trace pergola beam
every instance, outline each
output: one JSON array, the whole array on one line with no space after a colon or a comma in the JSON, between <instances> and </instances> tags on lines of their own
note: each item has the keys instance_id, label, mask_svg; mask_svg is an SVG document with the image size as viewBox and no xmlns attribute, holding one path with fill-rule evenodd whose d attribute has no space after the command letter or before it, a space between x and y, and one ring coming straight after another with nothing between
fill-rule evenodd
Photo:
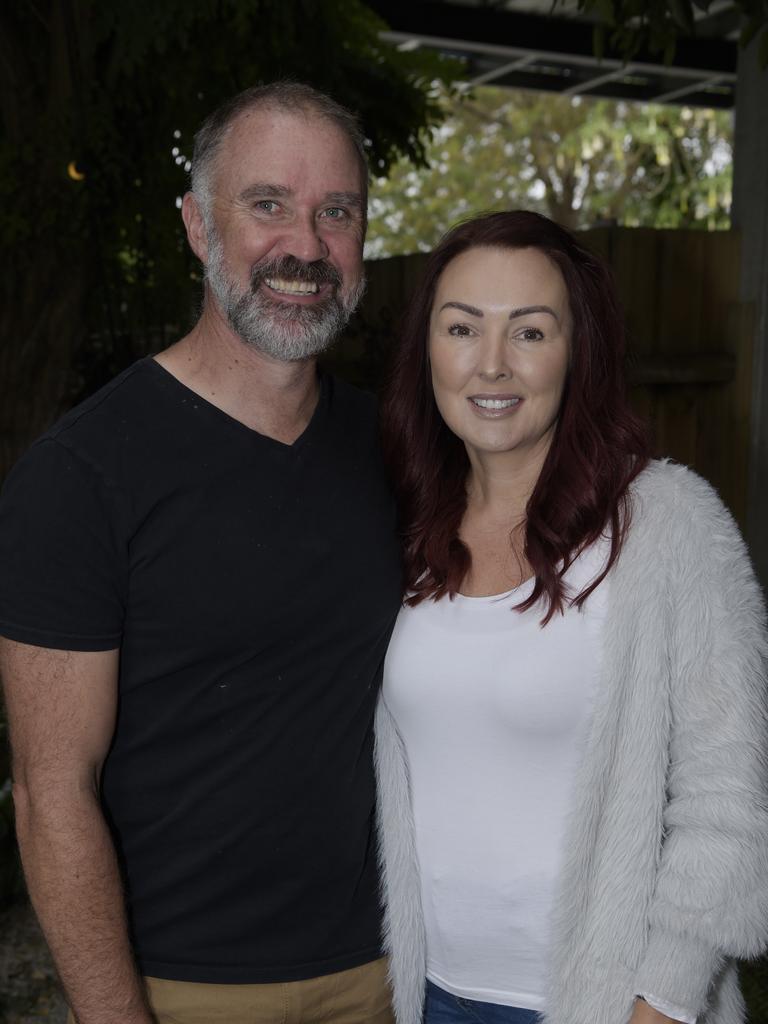
<instances>
[{"instance_id":1,"label":"pergola beam","mask_svg":"<svg viewBox=\"0 0 768 1024\"><path fill-rule=\"evenodd\" d=\"M729 109L733 104L733 89L736 79L736 72L714 72L702 67L668 67L635 60L627 64L615 58L606 58L598 63L594 57L558 52L551 49L523 50L518 47L475 40L457 40L446 36L424 35L389 30L382 33L381 38L402 48L412 49L420 45L439 50L473 56L482 64L498 60L497 66L468 73L469 85L492 83L508 87L559 93L563 95L587 95L640 102L669 102L686 97L690 103ZM597 76L588 73L597 69L602 71Z\"/></svg>"},{"instance_id":2,"label":"pergola beam","mask_svg":"<svg viewBox=\"0 0 768 1024\"><path fill-rule=\"evenodd\" d=\"M560 91L564 95L587 94L593 90L605 84L613 81L625 75L630 75L635 70L634 65L630 64L625 67L614 68L612 70L585 82L576 84Z\"/></svg>"},{"instance_id":3,"label":"pergola beam","mask_svg":"<svg viewBox=\"0 0 768 1024\"><path fill-rule=\"evenodd\" d=\"M469 84L474 86L490 82L522 68L530 64L538 59L538 54L530 53L521 56L510 62L503 64L496 68L475 77L470 80Z\"/></svg>"},{"instance_id":4,"label":"pergola beam","mask_svg":"<svg viewBox=\"0 0 768 1024\"><path fill-rule=\"evenodd\" d=\"M733 106L737 52L735 44L724 39L704 38L678 40L674 64L668 66L654 54L641 51L629 62L609 49L599 61L593 53L593 25L583 19L520 13L499 8L423 0L368 0L391 25L381 38L402 48L421 46L462 56L468 63L467 80L470 85L490 84L560 93L567 96L583 95L643 102L672 102L685 99L689 104L728 108ZM706 28L709 19L699 21Z\"/></svg>"},{"instance_id":5,"label":"pergola beam","mask_svg":"<svg viewBox=\"0 0 768 1024\"><path fill-rule=\"evenodd\" d=\"M592 66L596 63L593 48L593 25L585 20L515 12L500 8L440 2L436 0L368 0L369 4L384 18L394 32L427 40L435 37L434 28L438 25L441 44L450 49L460 47L469 52L472 44L479 44L488 52L488 41L493 39L495 52L521 56L527 52L566 55L575 63L579 57ZM717 73L734 74L736 69L737 44L721 38L702 37L693 39L681 38L677 45L674 64L675 74L689 68L706 75ZM633 59L634 65L663 68L663 60L646 50L641 50ZM609 69L615 64L624 65L621 55L608 47L601 64Z\"/></svg>"},{"instance_id":6,"label":"pergola beam","mask_svg":"<svg viewBox=\"0 0 768 1024\"><path fill-rule=\"evenodd\" d=\"M657 61L633 60L630 65L615 57L604 57L599 61L593 56L545 47L539 47L534 50L524 48L519 45L508 45L468 39L459 39L450 36L394 30L386 30L379 35L382 40L398 45L413 42L432 48L452 52L458 51L505 59L509 62L504 74L518 62L528 63L532 60L541 61L563 62L587 68L598 67L627 72L631 66L632 71L657 74L664 71L677 77L701 80L712 77L712 69L705 66L676 65L668 67ZM736 82L735 55L734 51L734 66L723 71L718 77L724 81Z\"/></svg>"},{"instance_id":7,"label":"pergola beam","mask_svg":"<svg viewBox=\"0 0 768 1024\"><path fill-rule=\"evenodd\" d=\"M702 91L706 91L708 87L720 84L724 79L722 75L718 75L702 80L654 97L653 102L660 103L668 103L679 100L696 92Z\"/></svg>"}]
</instances>

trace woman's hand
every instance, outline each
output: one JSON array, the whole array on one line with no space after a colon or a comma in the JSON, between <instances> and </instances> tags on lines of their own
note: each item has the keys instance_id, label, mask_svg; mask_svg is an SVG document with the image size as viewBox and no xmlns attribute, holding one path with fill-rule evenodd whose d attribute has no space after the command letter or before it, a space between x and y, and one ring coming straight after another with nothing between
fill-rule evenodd
<instances>
[{"instance_id":1,"label":"woman's hand","mask_svg":"<svg viewBox=\"0 0 768 1024\"><path fill-rule=\"evenodd\" d=\"M654 1008L642 999L638 998L635 1003L634 1009L630 1019L629 1024L680 1024L675 1019L667 1016Z\"/></svg>"}]
</instances>

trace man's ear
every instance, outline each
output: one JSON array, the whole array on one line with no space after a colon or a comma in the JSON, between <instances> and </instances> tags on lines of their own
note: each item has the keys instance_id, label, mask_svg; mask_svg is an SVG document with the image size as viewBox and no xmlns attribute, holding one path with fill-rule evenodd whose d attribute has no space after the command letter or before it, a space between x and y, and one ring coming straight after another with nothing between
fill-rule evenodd
<instances>
[{"instance_id":1,"label":"man's ear","mask_svg":"<svg viewBox=\"0 0 768 1024\"><path fill-rule=\"evenodd\" d=\"M187 192L183 198L181 212L190 247L194 253L203 264L207 265L208 249L208 240L205 222L198 200L192 192Z\"/></svg>"}]
</instances>

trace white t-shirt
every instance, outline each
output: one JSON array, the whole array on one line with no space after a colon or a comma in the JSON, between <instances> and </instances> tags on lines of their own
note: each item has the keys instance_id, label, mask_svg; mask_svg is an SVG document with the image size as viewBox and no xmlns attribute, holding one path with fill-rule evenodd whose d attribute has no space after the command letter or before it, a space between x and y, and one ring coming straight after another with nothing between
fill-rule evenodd
<instances>
[{"instance_id":1,"label":"white t-shirt","mask_svg":"<svg viewBox=\"0 0 768 1024\"><path fill-rule=\"evenodd\" d=\"M513 608L533 590L533 580L499 596L422 602L414 608L403 607L396 624L385 663L383 695L403 738L409 764L427 943L427 975L436 985L465 998L539 1010L543 1007L550 948L550 914L563 858L563 836L572 798L574 776L587 733L600 660L606 586L600 585L580 611L570 607L542 628L543 604L521 613ZM601 541L579 556L565 578L574 595L601 572L609 548Z\"/></svg>"}]
</instances>

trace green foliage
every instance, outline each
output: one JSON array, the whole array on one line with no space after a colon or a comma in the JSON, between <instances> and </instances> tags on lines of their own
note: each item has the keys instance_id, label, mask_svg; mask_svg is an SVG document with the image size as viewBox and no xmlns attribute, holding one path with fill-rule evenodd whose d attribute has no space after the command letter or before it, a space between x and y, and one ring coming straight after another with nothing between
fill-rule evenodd
<instances>
[{"instance_id":1,"label":"green foliage","mask_svg":"<svg viewBox=\"0 0 768 1024\"><path fill-rule=\"evenodd\" d=\"M729 113L698 109L645 105L481 87L460 102L449 95L444 99L445 121L435 132L428 150L429 166L421 169L404 159L395 164L388 178L377 179L372 190L368 253L374 257L429 250L444 231L458 220L487 209L533 208L574 229L608 221L628 226L728 228L731 191L731 121Z\"/></svg>"},{"instance_id":2,"label":"green foliage","mask_svg":"<svg viewBox=\"0 0 768 1024\"><path fill-rule=\"evenodd\" d=\"M577 0L577 10L595 19L594 48L596 56L603 57L607 40L628 61L644 48L662 56L667 64L673 61L678 39L681 35L692 36L696 32L695 9L708 14L714 0ZM730 8L741 16L743 27L739 45L745 47L761 32L758 56L762 68L768 67L768 0L732 0ZM553 0L552 11L565 4L568 0Z\"/></svg>"}]
</instances>

